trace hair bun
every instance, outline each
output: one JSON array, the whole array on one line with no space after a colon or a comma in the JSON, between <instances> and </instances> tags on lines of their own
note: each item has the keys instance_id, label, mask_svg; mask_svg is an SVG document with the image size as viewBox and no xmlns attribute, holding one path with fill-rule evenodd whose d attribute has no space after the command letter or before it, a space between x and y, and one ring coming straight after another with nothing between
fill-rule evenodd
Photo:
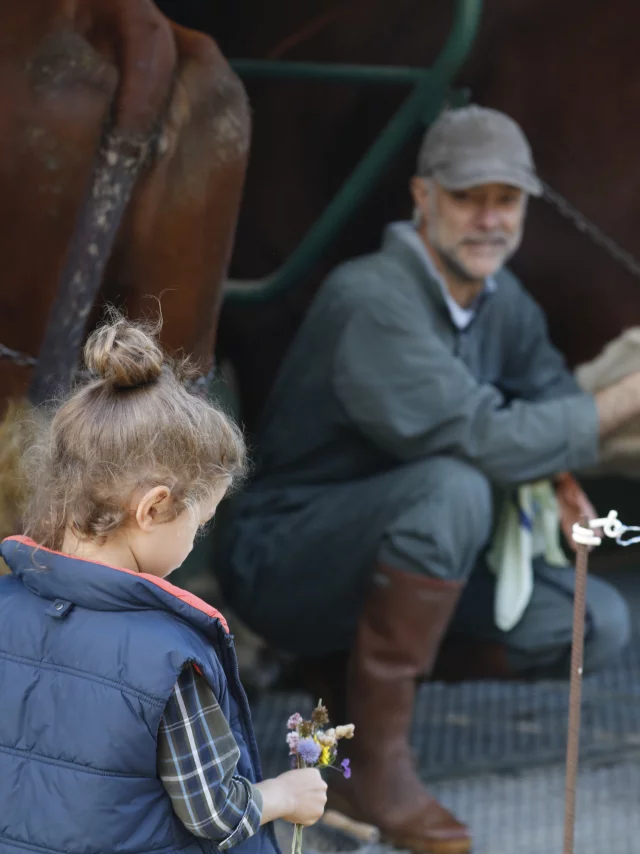
<instances>
[{"instance_id":1,"label":"hair bun","mask_svg":"<svg viewBox=\"0 0 640 854\"><path fill-rule=\"evenodd\" d=\"M162 351L157 342L156 333L152 328L139 323L133 323L116 314L114 318L98 328L89 336L84 349L84 358L87 368L117 389L135 388L152 382L160 376L164 360Z\"/></svg>"}]
</instances>

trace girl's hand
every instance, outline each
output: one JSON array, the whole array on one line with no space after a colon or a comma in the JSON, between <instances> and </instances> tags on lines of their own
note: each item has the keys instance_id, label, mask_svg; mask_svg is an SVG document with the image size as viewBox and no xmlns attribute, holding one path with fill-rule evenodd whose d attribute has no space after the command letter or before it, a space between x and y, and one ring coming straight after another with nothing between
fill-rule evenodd
<instances>
[{"instance_id":1,"label":"girl's hand","mask_svg":"<svg viewBox=\"0 0 640 854\"><path fill-rule=\"evenodd\" d=\"M262 825L277 818L282 818L294 824L309 826L317 822L323 815L327 798L327 785L317 769L310 768L289 771L273 779L266 780L256 785L263 798Z\"/></svg>"},{"instance_id":2,"label":"girl's hand","mask_svg":"<svg viewBox=\"0 0 640 854\"><path fill-rule=\"evenodd\" d=\"M290 787L293 797L293 810L282 817L287 821L305 826L314 825L323 815L327 799L327 786L318 769L312 768L288 771L278 779L283 781L285 786Z\"/></svg>"}]
</instances>

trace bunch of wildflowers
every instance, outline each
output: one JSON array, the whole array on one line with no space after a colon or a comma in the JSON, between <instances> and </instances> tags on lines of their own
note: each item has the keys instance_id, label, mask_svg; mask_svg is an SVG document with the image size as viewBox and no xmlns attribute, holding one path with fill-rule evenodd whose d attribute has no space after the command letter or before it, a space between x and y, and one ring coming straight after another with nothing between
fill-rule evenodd
<instances>
[{"instance_id":1,"label":"bunch of wildflowers","mask_svg":"<svg viewBox=\"0 0 640 854\"><path fill-rule=\"evenodd\" d=\"M341 771L346 779L350 778L351 774L349 759L343 759L336 768L339 740L353 738L355 728L353 724L349 724L330 728L328 711L321 700L313 711L310 720L305 720L298 712L291 716L287 724L288 732L286 740L292 760L293 767L298 768L314 767L320 769L331 768ZM302 825L295 825L292 846L292 854L302 854Z\"/></svg>"}]
</instances>

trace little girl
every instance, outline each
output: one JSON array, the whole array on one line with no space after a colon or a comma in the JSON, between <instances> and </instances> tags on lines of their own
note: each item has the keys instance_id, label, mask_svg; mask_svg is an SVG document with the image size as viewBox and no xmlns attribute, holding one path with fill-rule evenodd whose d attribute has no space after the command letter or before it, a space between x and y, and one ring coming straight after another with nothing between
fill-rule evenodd
<instances>
[{"instance_id":1,"label":"little girl","mask_svg":"<svg viewBox=\"0 0 640 854\"><path fill-rule=\"evenodd\" d=\"M240 433L219 409L186 391L179 370L164 357L151 331L118 317L92 334L85 348L85 364L94 377L57 409L44 438L29 454L33 479L24 536L5 539L0 551L13 574L0 578L0 851L7 854L27 851L78 854L210 852L235 846L252 854L274 854L278 849L270 822L278 817L307 826L323 814L327 788L316 769L295 770L263 782L248 706L238 675L235 651L224 618L209 605L164 580L189 555L198 529L210 520L229 486L242 472L246 452Z\"/></svg>"}]
</instances>

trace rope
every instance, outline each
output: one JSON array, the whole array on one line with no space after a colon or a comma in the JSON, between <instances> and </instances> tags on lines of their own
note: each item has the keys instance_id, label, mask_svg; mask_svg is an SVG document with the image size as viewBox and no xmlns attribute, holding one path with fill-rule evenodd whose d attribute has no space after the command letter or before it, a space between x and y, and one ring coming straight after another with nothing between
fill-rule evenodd
<instances>
[{"instance_id":1,"label":"rope","mask_svg":"<svg viewBox=\"0 0 640 854\"><path fill-rule=\"evenodd\" d=\"M640 542L640 536L629 539L624 539L625 534L630 531L640 531L640 526L627 526L619 520L617 511L611 510L607 516L592 520L588 523L588 527L581 523L574 524L572 531L572 538L576 543L591 546L599 546L602 538L594 534L594 530L601 530L605 536L615 540L618 545L624 547Z\"/></svg>"}]
</instances>

